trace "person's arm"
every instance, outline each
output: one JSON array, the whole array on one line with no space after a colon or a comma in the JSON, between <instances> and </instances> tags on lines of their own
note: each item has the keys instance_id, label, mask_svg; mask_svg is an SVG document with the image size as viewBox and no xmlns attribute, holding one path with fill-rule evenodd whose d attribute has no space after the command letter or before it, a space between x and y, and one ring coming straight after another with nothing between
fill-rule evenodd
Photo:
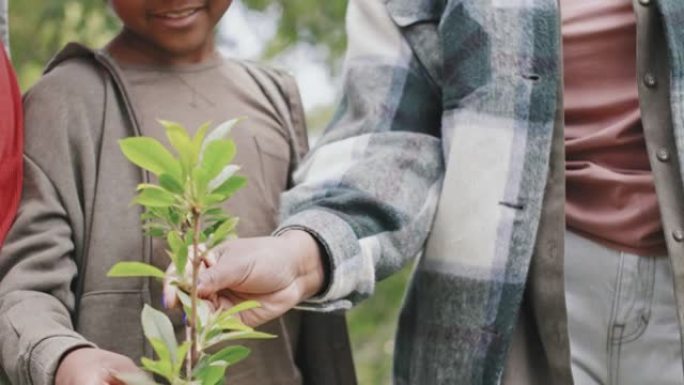
<instances>
[{"instance_id":1,"label":"person's arm","mask_svg":"<svg viewBox=\"0 0 684 385\"><path fill-rule=\"evenodd\" d=\"M330 308L347 307L371 294L376 281L393 274L421 251L430 228L441 188L443 162L440 135L442 106L440 93L390 17L382 0L350 0L348 16L349 51L347 55L343 99L336 118L295 176L296 187L284 195L282 214L284 220L279 233L294 229L304 230L314 236L320 245L330 269L329 283L320 295L311 300Z\"/></svg>"},{"instance_id":2,"label":"person's arm","mask_svg":"<svg viewBox=\"0 0 684 385\"><path fill-rule=\"evenodd\" d=\"M94 345L74 330L73 319L76 306L74 288L78 273L76 257L83 248L83 240L86 227L83 209L86 187L96 160L96 126L100 124L104 102L104 87L97 87L95 82L102 81L97 72L73 67L69 76L61 76L58 69L46 76L25 98L25 140L24 161L25 173L20 208L0 253L0 364L12 385L79 385L89 383L104 384L112 369L134 371L135 366L132 361L116 354L94 349ZM82 92L86 87L74 87L72 81L77 78L91 86Z\"/></svg>"},{"instance_id":3,"label":"person's arm","mask_svg":"<svg viewBox=\"0 0 684 385\"><path fill-rule=\"evenodd\" d=\"M23 127L23 116L21 96L14 73L3 46L0 41L0 247L2 246L4 238L14 218L16 211L21 191L22 175Z\"/></svg>"},{"instance_id":4,"label":"person's arm","mask_svg":"<svg viewBox=\"0 0 684 385\"><path fill-rule=\"evenodd\" d=\"M199 294L206 298L217 298L223 307L248 299L258 300L263 307L240 314L249 325L259 325L308 300L306 307L317 310L330 311L349 307L371 294L376 281L391 275L418 255L422 249L431 226L440 191L444 168L440 135L442 106L440 91L416 58L397 26L392 22L382 0L350 0L348 16L349 47L346 62L343 100L335 119L295 175L296 186L283 196L282 225L273 237L230 241L220 246L216 253L218 262L200 275ZM323 279L327 269L328 280Z\"/></svg>"}]
</instances>

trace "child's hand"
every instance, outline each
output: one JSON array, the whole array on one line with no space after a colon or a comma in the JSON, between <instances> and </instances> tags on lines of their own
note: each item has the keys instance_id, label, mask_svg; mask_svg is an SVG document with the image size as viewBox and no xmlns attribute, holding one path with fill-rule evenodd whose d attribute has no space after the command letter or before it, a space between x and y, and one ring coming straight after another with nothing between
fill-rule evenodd
<instances>
[{"instance_id":1,"label":"child's hand","mask_svg":"<svg viewBox=\"0 0 684 385\"><path fill-rule=\"evenodd\" d=\"M70 352L63 358L58 368L55 379L55 385L125 385L115 377L117 374L130 373L143 373L132 360L125 356L104 350L92 348L81 348Z\"/></svg>"},{"instance_id":2,"label":"child's hand","mask_svg":"<svg viewBox=\"0 0 684 385\"><path fill-rule=\"evenodd\" d=\"M240 313L242 321L249 326L257 326L278 317L319 292L324 283L324 272L317 242L307 232L294 230L277 237L249 238L226 242L215 250L216 263L200 273L199 296L211 300L219 307L226 308L247 300L257 300L263 307Z\"/></svg>"}]
</instances>

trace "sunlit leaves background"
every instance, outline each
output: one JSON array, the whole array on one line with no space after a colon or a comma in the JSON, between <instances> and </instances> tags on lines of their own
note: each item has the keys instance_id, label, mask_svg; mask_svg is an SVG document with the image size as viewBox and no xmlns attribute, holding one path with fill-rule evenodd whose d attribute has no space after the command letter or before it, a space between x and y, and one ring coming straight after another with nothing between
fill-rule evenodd
<instances>
[{"instance_id":1,"label":"sunlit leaves background","mask_svg":"<svg viewBox=\"0 0 684 385\"><path fill-rule=\"evenodd\" d=\"M318 67L330 75L327 81L330 92L316 79L308 82L299 79L304 95L313 95L314 102L307 103L309 126L314 139L323 128L333 112L336 95L326 98L317 97L321 92L334 93L336 83L339 78L340 64L345 47L344 18L347 0L236 0L235 6L254 11L246 26L253 20L273 20L274 29L255 56L267 61L274 62L294 72L306 61L308 66ZM47 61L68 41L79 41L94 47L102 46L117 32L119 25L106 8L104 0L10 0L10 23L12 56L23 90L28 89L39 77ZM375 297L350 314L349 321L359 377L361 385L388 385L396 317L408 271L401 274L381 284ZM242 29L232 30L230 34L221 34L220 43L228 48L243 39ZM293 59L293 51L303 52ZM318 103L318 99L326 100L324 104Z\"/></svg>"}]
</instances>

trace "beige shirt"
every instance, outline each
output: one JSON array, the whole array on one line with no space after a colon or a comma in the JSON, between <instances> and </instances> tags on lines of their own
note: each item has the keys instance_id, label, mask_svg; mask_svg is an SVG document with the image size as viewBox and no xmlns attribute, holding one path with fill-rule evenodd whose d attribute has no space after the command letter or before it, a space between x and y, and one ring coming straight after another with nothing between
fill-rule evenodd
<instances>
[{"instance_id":1,"label":"beige shirt","mask_svg":"<svg viewBox=\"0 0 684 385\"><path fill-rule=\"evenodd\" d=\"M646 148L639 104L636 67L636 20L631 0L561 0L564 50L564 71L565 87L564 94L566 127L565 131L567 194L566 211L568 228L613 248L642 255L665 255L666 251L660 215L653 178Z\"/></svg>"}]
</instances>

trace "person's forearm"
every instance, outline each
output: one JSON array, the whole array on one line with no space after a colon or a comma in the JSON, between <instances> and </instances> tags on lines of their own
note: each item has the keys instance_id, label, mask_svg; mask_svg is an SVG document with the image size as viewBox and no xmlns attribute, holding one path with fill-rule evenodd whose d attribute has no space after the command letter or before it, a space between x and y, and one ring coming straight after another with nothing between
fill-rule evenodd
<instances>
[{"instance_id":1,"label":"person's forearm","mask_svg":"<svg viewBox=\"0 0 684 385\"><path fill-rule=\"evenodd\" d=\"M329 282L311 302L330 310L346 307L372 294L375 281L383 279L411 261L421 250L432 222L443 175L442 143L440 138L441 110L441 96L392 20L382 0L350 0L349 5L349 50L346 58L344 100L336 120L321 138L295 175L295 187L282 196L282 221L278 233L294 229L304 230L315 238L329 264ZM388 91L397 87L403 91L399 94ZM410 113L403 111L410 104Z\"/></svg>"}]
</instances>

